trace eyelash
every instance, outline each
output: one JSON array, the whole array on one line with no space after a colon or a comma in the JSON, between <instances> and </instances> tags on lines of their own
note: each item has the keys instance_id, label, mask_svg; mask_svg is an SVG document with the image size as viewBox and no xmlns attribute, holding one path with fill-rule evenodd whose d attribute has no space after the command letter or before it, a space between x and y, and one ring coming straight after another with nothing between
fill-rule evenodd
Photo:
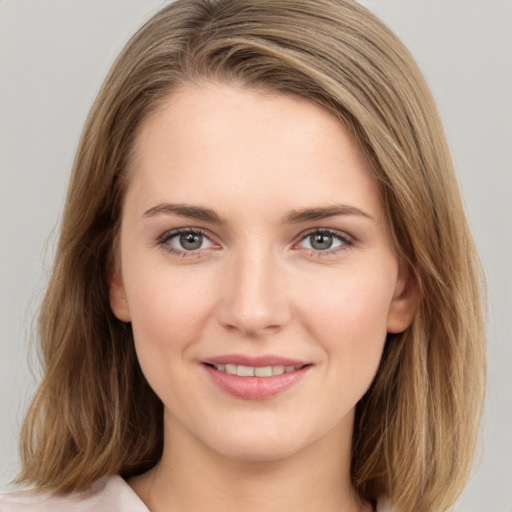
<instances>
[{"instance_id":1,"label":"eyelash","mask_svg":"<svg viewBox=\"0 0 512 512\"><path fill-rule=\"evenodd\" d=\"M186 249L181 250L174 248L169 242L176 237L185 234L200 235L211 243L210 236L206 231L198 228L181 228L165 232L158 238L157 243L166 251L171 254L185 258L188 257L196 257L201 255L201 249L187 251Z\"/></svg>"},{"instance_id":2,"label":"eyelash","mask_svg":"<svg viewBox=\"0 0 512 512\"><path fill-rule=\"evenodd\" d=\"M311 257L328 257L341 251L349 249L354 243L354 239L349 235L340 231L323 228L313 228L299 235L299 240L293 244L293 249L313 235L327 235L331 236L341 244L333 249L322 250L311 248L305 248ZM215 242L211 242L209 233L199 228L181 228L165 232L157 240L158 245L162 246L164 250L171 254L185 258L188 257L197 257L201 255L202 249L193 250L177 249L168 243L175 237L185 234L200 235L213 244Z\"/></svg>"},{"instance_id":3,"label":"eyelash","mask_svg":"<svg viewBox=\"0 0 512 512\"><path fill-rule=\"evenodd\" d=\"M313 228L301 234L298 242L294 244L294 247L313 235L327 235L331 236L336 240L341 243L340 245L331 249L319 250L309 249L309 256L314 257L329 257L341 251L345 251L354 245L354 238L343 232L325 228Z\"/></svg>"}]
</instances>

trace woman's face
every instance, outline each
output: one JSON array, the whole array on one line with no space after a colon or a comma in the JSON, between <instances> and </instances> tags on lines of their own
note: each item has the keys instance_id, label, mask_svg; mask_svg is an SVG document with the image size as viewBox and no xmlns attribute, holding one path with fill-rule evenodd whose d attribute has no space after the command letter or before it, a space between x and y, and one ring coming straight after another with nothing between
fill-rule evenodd
<instances>
[{"instance_id":1,"label":"woman's face","mask_svg":"<svg viewBox=\"0 0 512 512\"><path fill-rule=\"evenodd\" d=\"M272 460L290 455L323 439L351 439L354 408L371 383L378 368L387 332L400 332L410 323L414 307L406 274L401 271L390 243L378 190L357 144L334 116L302 98L212 83L204 86L185 86L171 95L165 105L143 124L138 134L122 218L119 265L111 280L111 305L119 319L131 322L139 361L149 383L164 404L166 435L186 437L198 446L229 457L246 460Z\"/></svg>"}]
</instances>

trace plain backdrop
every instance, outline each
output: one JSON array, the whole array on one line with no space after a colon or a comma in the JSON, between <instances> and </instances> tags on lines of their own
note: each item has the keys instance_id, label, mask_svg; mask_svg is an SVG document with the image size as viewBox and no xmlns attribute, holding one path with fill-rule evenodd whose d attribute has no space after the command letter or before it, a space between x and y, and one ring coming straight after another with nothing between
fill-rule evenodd
<instances>
[{"instance_id":1,"label":"plain backdrop","mask_svg":"<svg viewBox=\"0 0 512 512\"><path fill-rule=\"evenodd\" d=\"M112 61L132 32L165 2L153 0L0 0L0 491L7 490L18 469L17 448L19 425L39 374L33 344L34 319L51 263L69 172L85 116ZM406 43L421 66L437 100L452 150L468 213L487 276L489 292L489 366L488 391L480 445L474 475L455 510L466 512L512 512L512 459L512 229L512 0L364 0Z\"/></svg>"}]
</instances>

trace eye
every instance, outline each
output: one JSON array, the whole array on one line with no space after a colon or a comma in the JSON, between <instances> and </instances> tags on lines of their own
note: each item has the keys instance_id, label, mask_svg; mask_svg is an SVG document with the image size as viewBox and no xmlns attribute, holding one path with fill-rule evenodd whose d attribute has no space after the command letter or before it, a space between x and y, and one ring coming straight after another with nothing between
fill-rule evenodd
<instances>
[{"instance_id":1,"label":"eye","mask_svg":"<svg viewBox=\"0 0 512 512\"><path fill-rule=\"evenodd\" d=\"M174 241L176 238L176 241L182 249L189 250L196 250L200 249L203 244L204 236L200 233L188 232L190 233L183 233L172 238L171 240ZM171 242L170 240L171 245L173 245Z\"/></svg>"},{"instance_id":2,"label":"eye","mask_svg":"<svg viewBox=\"0 0 512 512\"><path fill-rule=\"evenodd\" d=\"M330 254L348 247L352 244L352 238L343 233L324 229L316 229L318 230L311 231L304 236L297 245L297 247L312 250L316 252L322 252Z\"/></svg>"},{"instance_id":3,"label":"eye","mask_svg":"<svg viewBox=\"0 0 512 512\"><path fill-rule=\"evenodd\" d=\"M159 243L172 253L180 254L186 257L187 253L193 253L216 246L205 234L198 230L186 228L165 233L160 239Z\"/></svg>"}]
</instances>

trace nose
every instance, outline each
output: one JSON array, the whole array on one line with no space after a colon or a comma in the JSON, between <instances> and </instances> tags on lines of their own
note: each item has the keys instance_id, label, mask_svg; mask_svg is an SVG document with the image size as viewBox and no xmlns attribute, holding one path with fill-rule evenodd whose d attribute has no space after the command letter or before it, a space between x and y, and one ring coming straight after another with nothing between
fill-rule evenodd
<instances>
[{"instance_id":1,"label":"nose","mask_svg":"<svg viewBox=\"0 0 512 512\"><path fill-rule=\"evenodd\" d=\"M290 321L291 309L288 297L289 290L286 284L285 273L278 263L276 258L259 250L258 254L242 255L233 258L227 271L223 277L222 290L222 301L218 309L218 319L222 326L230 331L237 332L245 337L257 338L280 331Z\"/></svg>"}]
</instances>

